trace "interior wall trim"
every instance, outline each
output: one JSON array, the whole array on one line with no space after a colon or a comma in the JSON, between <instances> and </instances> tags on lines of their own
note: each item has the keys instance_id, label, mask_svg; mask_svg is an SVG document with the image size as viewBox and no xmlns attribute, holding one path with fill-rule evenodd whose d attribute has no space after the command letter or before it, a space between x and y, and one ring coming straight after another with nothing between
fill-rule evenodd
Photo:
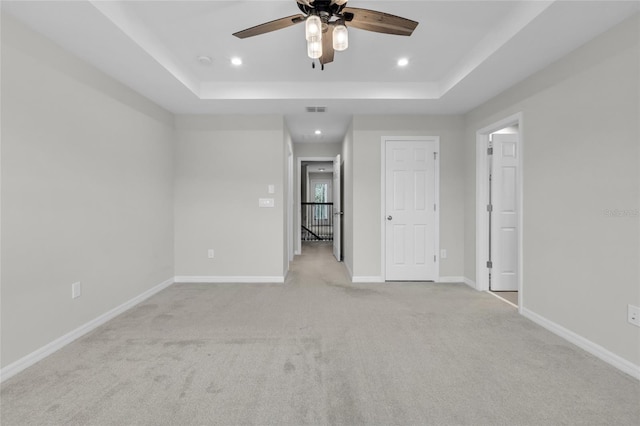
<instances>
[{"instance_id":1,"label":"interior wall trim","mask_svg":"<svg viewBox=\"0 0 640 426\"><path fill-rule=\"evenodd\" d=\"M478 290L477 285L475 281L465 277L463 277L463 282L467 285L476 290Z\"/></svg>"},{"instance_id":2,"label":"interior wall trim","mask_svg":"<svg viewBox=\"0 0 640 426\"><path fill-rule=\"evenodd\" d=\"M286 277L282 276L175 276L173 282L180 283L256 283L284 283Z\"/></svg>"},{"instance_id":3,"label":"interior wall trim","mask_svg":"<svg viewBox=\"0 0 640 426\"><path fill-rule=\"evenodd\" d=\"M633 363L619 356L599 345L572 331L567 329L552 321L526 308L521 308L520 314L555 334L561 337L584 350L634 378L640 380L640 366Z\"/></svg>"},{"instance_id":4,"label":"interior wall trim","mask_svg":"<svg viewBox=\"0 0 640 426\"><path fill-rule=\"evenodd\" d=\"M121 314L173 284L174 280L172 277L146 291L124 303L112 309L79 327L47 344L14 362L8 365L0 370L0 383L10 378L69 344L100 326L110 320Z\"/></svg>"},{"instance_id":5,"label":"interior wall trim","mask_svg":"<svg viewBox=\"0 0 640 426\"><path fill-rule=\"evenodd\" d=\"M465 281L465 277L461 276L440 276L437 282L444 283L464 283Z\"/></svg>"},{"instance_id":6,"label":"interior wall trim","mask_svg":"<svg viewBox=\"0 0 640 426\"><path fill-rule=\"evenodd\" d=\"M352 276L352 283L378 283L385 282L384 278L380 276Z\"/></svg>"}]
</instances>

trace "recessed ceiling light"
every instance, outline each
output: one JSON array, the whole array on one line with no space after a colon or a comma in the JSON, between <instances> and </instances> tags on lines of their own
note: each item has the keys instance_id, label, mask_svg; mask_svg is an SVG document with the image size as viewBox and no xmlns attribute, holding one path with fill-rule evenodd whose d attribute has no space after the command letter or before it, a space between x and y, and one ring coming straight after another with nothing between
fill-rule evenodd
<instances>
[{"instance_id":1,"label":"recessed ceiling light","mask_svg":"<svg viewBox=\"0 0 640 426\"><path fill-rule=\"evenodd\" d=\"M212 60L211 57L204 55L200 55L202 56L198 56L197 59L201 65L210 65L212 64Z\"/></svg>"},{"instance_id":2,"label":"recessed ceiling light","mask_svg":"<svg viewBox=\"0 0 640 426\"><path fill-rule=\"evenodd\" d=\"M406 58L401 58L397 61L397 65L400 67L404 67L408 65L409 64L409 60Z\"/></svg>"},{"instance_id":3,"label":"recessed ceiling light","mask_svg":"<svg viewBox=\"0 0 640 426\"><path fill-rule=\"evenodd\" d=\"M315 130L315 134L317 135L321 135L322 133L322 131L320 130Z\"/></svg>"},{"instance_id":4,"label":"recessed ceiling light","mask_svg":"<svg viewBox=\"0 0 640 426\"><path fill-rule=\"evenodd\" d=\"M231 57L231 63L235 66L239 66L243 63L241 58L237 57L233 57L232 59Z\"/></svg>"},{"instance_id":5,"label":"recessed ceiling light","mask_svg":"<svg viewBox=\"0 0 640 426\"><path fill-rule=\"evenodd\" d=\"M323 171L325 171L325 168L319 168L318 170L322 172Z\"/></svg>"}]
</instances>

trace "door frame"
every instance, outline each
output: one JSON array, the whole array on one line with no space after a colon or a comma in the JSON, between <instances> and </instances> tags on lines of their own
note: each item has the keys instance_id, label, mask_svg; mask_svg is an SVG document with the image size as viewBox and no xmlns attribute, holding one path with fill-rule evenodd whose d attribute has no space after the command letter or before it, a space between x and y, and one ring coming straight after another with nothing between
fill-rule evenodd
<instances>
[{"instance_id":1,"label":"door frame","mask_svg":"<svg viewBox=\"0 0 640 426\"><path fill-rule=\"evenodd\" d=\"M518 294L518 311L522 312L524 296L523 283L523 174L524 134L523 113L520 112L507 117L481 129L476 132L476 271L476 289L480 291L489 291L489 279L486 264L489 254L489 232L487 207L488 202L489 190L487 155L487 150L489 146L489 139L491 134L507 127L518 125L518 172L516 187L518 192L517 199L518 211L517 215L518 231L518 265L517 272Z\"/></svg>"},{"instance_id":2,"label":"door frame","mask_svg":"<svg viewBox=\"0 0 640 426\"><path fill-rule=\"evenodd\" d=\"M434 142L437 156L435 162L435 183L434 200L436 205L434 237L435 241L435 253L436 257L435 268L435 272L436 282L440 280L440 193L440 151L439 136L383 136L381 139L381 174L380 221L381 249L380 257L381 271L381 278L382 282L386 282L386 219L385 215L386 207L386 141L423 141Z\"/></svg>"},{"instance_id":3,"label":"door frame","mask_svg":"<svg viewBox=\"0 0 640 426\"><path fill-rule=\"evenodd\" d=\"M302 171L301 164L306 161L317 162L335 162L336 157L297 157L296 161L297 169L296 195L297 225L297 229L294 230L295 240L296 240L295 247L295 255L300 255L301 253L302 242L301 237L301 203L305 201L302 200L302 195L301 191L302 187L301 180L302 182Z\"/></svg>"},{"instance_id":4,"label":"door frame","mask_svg":"<svg viewBox=\"0 0 640 426\"><path fill-rule=\"evenodd\" d=\"M293 214L294 210L294 169L294 156L290 145L288 148L288 156L287 160L288 164L287 192L288 196L287 215L287 237L288 253L287 272L290 268L290 262L293 262L295 250L294 241L294 218Z\"/></svg>"}]
</instances>

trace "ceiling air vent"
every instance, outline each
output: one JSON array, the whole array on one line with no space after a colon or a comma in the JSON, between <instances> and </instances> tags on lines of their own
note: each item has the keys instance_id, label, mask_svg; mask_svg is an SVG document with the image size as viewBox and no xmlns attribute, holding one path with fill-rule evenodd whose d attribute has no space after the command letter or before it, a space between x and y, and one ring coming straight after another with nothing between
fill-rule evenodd
<instances>
[{"instance_id":1,"label":"ceiling air vent","mask_svg":"<svg viewBox=\"0 0 640 426\"><path fill-rule=\"evenodd\" d=\"M306 111L310 113L325 113L327 108L324 106L308 106L307 108L306 106Z\"/></svg>"}]
</instances>

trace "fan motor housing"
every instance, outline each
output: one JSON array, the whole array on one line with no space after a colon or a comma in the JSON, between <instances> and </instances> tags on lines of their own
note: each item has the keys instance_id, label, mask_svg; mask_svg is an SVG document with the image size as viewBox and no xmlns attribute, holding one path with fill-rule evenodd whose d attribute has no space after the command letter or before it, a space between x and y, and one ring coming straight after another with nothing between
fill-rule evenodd
<instances>
[{"instance_id":1,"label":"fan motor housing","mask_svg":"<svg viewBox=\"0 0 640 426\"><path fill-rule=\"evenodd\" d=\"M305 15L316 15L320 16L323 22L327 22L333 15L339 15L342 10L346 6L347 2L339 4L331 0L317 0L313 1L305 0L296 0L299 8Z\"/></svg>"}]
</instances>

